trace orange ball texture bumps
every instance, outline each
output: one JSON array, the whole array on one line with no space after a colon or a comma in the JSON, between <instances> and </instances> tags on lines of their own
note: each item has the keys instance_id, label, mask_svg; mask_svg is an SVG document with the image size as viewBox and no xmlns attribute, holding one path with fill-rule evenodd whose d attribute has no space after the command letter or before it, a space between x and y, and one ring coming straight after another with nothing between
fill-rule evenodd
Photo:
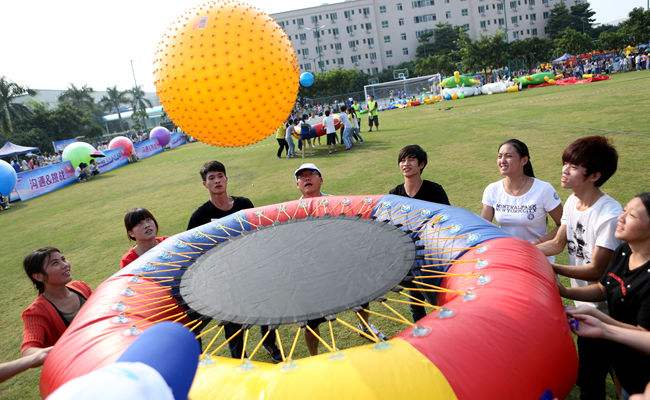
<instances>
[{"instance_id":1,"label":"orange ball texture bumps","mask_svg":"<svg viewBox=\"0 0 650 400\"><path fill-rule=\"evenodd\" d=\"M207 144L230 147L251 145L267 137L287 119L294 105L298 91L299 73L295 52L284 31L266 14L249 5L234 1L212 1L187 11L161 40L155 58L155 83L158 95L166 113L184 132Z\"/></svg>"}]
</instances>

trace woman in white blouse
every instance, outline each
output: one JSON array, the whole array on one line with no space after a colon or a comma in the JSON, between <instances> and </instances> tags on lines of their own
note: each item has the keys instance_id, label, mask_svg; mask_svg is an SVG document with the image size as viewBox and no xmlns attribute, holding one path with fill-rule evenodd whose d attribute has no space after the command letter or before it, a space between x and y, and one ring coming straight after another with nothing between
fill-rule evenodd
<instances>
[{"instance_id":1,"label":"woman in white blouse","mask_svg":"<svg viewBox=\"0 0 650 400\"><path fill-rule=\"evenodd\" d=\"M483 192L481 217L491 222L494 220L503 230L512 235L535 244L553 237L554 232L547 232L547 216L551 216L557 226L561 225L562 207L560 197L552 186L547 182L535 178L527 145L516 139L510 139L499 146L497 157L497 166L503 179L488 185Z\"/></svg>"}]
</instances>

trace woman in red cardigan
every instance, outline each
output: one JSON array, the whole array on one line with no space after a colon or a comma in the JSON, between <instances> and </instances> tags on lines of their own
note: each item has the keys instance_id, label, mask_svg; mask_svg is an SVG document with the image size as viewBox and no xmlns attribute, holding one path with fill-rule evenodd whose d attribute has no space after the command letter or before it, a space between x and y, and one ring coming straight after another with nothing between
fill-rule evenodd
<instances>
[{"instance_id":1,"label":"woman in red cardigan","mask_svg":"<svg viewBox=\"0 0 650 400\"><path fill-rule=\"evenodd\" d=\"M155 218L151 212L144 208L136 208L126 213L124 219L125 228L129 239L135 241L136 245L127 251L120 260L120 268L123 268L135 260L140 256L167 238L166 236L157 236L158 230L158 224Z\"/></svg>"},{"instance_id":2,"label":"woman in red cardigan","mask_svg":"<svg viewBox=\"0 0 650 400\"><path fill-rule=\"evenodd\" d=\"M21 352L23 356L30 355L42 349L54 345L91 294L91 289L85 282L72 280L70 264L57 248L51 247L46 247L34 251L25 257L23 264L26 273L40 294L23 312L22 317L24 325Z\"/></svg>"}]
</instances>

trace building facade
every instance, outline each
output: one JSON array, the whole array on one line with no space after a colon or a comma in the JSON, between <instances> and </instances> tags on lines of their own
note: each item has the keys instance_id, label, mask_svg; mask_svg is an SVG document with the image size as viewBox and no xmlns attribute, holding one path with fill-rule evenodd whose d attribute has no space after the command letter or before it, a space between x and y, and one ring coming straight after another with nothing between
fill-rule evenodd
<instances>
[{"instance_id":1,"label":"building facade","mask_svg":"<svg viewBox=\"0 0 650 400\"><path fill-rule=\"evenodd\" d=\"M545 37L547 24L551 10L555 4L562 2L569 7L583 0L349 0L343 2L272 14L272 18L286 31L296 51L301 71L321 72L339 68L358 69L372 75L384 69L414 59L420 35L433 30L438 23L446 23L464 28L472 39L493 35L499 30L505 31L509 41L535 37Z\"/></svg>"}]
</instances>

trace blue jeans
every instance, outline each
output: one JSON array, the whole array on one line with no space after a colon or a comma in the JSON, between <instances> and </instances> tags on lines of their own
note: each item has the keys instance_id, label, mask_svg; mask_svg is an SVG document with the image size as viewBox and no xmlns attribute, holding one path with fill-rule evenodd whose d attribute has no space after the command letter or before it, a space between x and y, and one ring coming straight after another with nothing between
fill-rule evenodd
<instances>
[{"instance_id":1,"label":"blue jeans","mask_svg":"<svg viewBox=\"0 0 650 400\"><path fill-rule=\"evenodd\" d=\"M295 149L294 142L292 138L288 138L290 139L287 139L288 149L287 154L287 158L294 156L295 152Z\"/></svg>"},{"instance_id":2,"label":"blue jeans","mask_svg":"<svg viewBox=\"0 0 650 400\"><path fill-rule=\"evenodd\" d=\"M344 145L346 149L350 149L352 146L352 128L347 128L347 126L344 130L343 135L343 139Z\"/></svg>"}]
</instances>

